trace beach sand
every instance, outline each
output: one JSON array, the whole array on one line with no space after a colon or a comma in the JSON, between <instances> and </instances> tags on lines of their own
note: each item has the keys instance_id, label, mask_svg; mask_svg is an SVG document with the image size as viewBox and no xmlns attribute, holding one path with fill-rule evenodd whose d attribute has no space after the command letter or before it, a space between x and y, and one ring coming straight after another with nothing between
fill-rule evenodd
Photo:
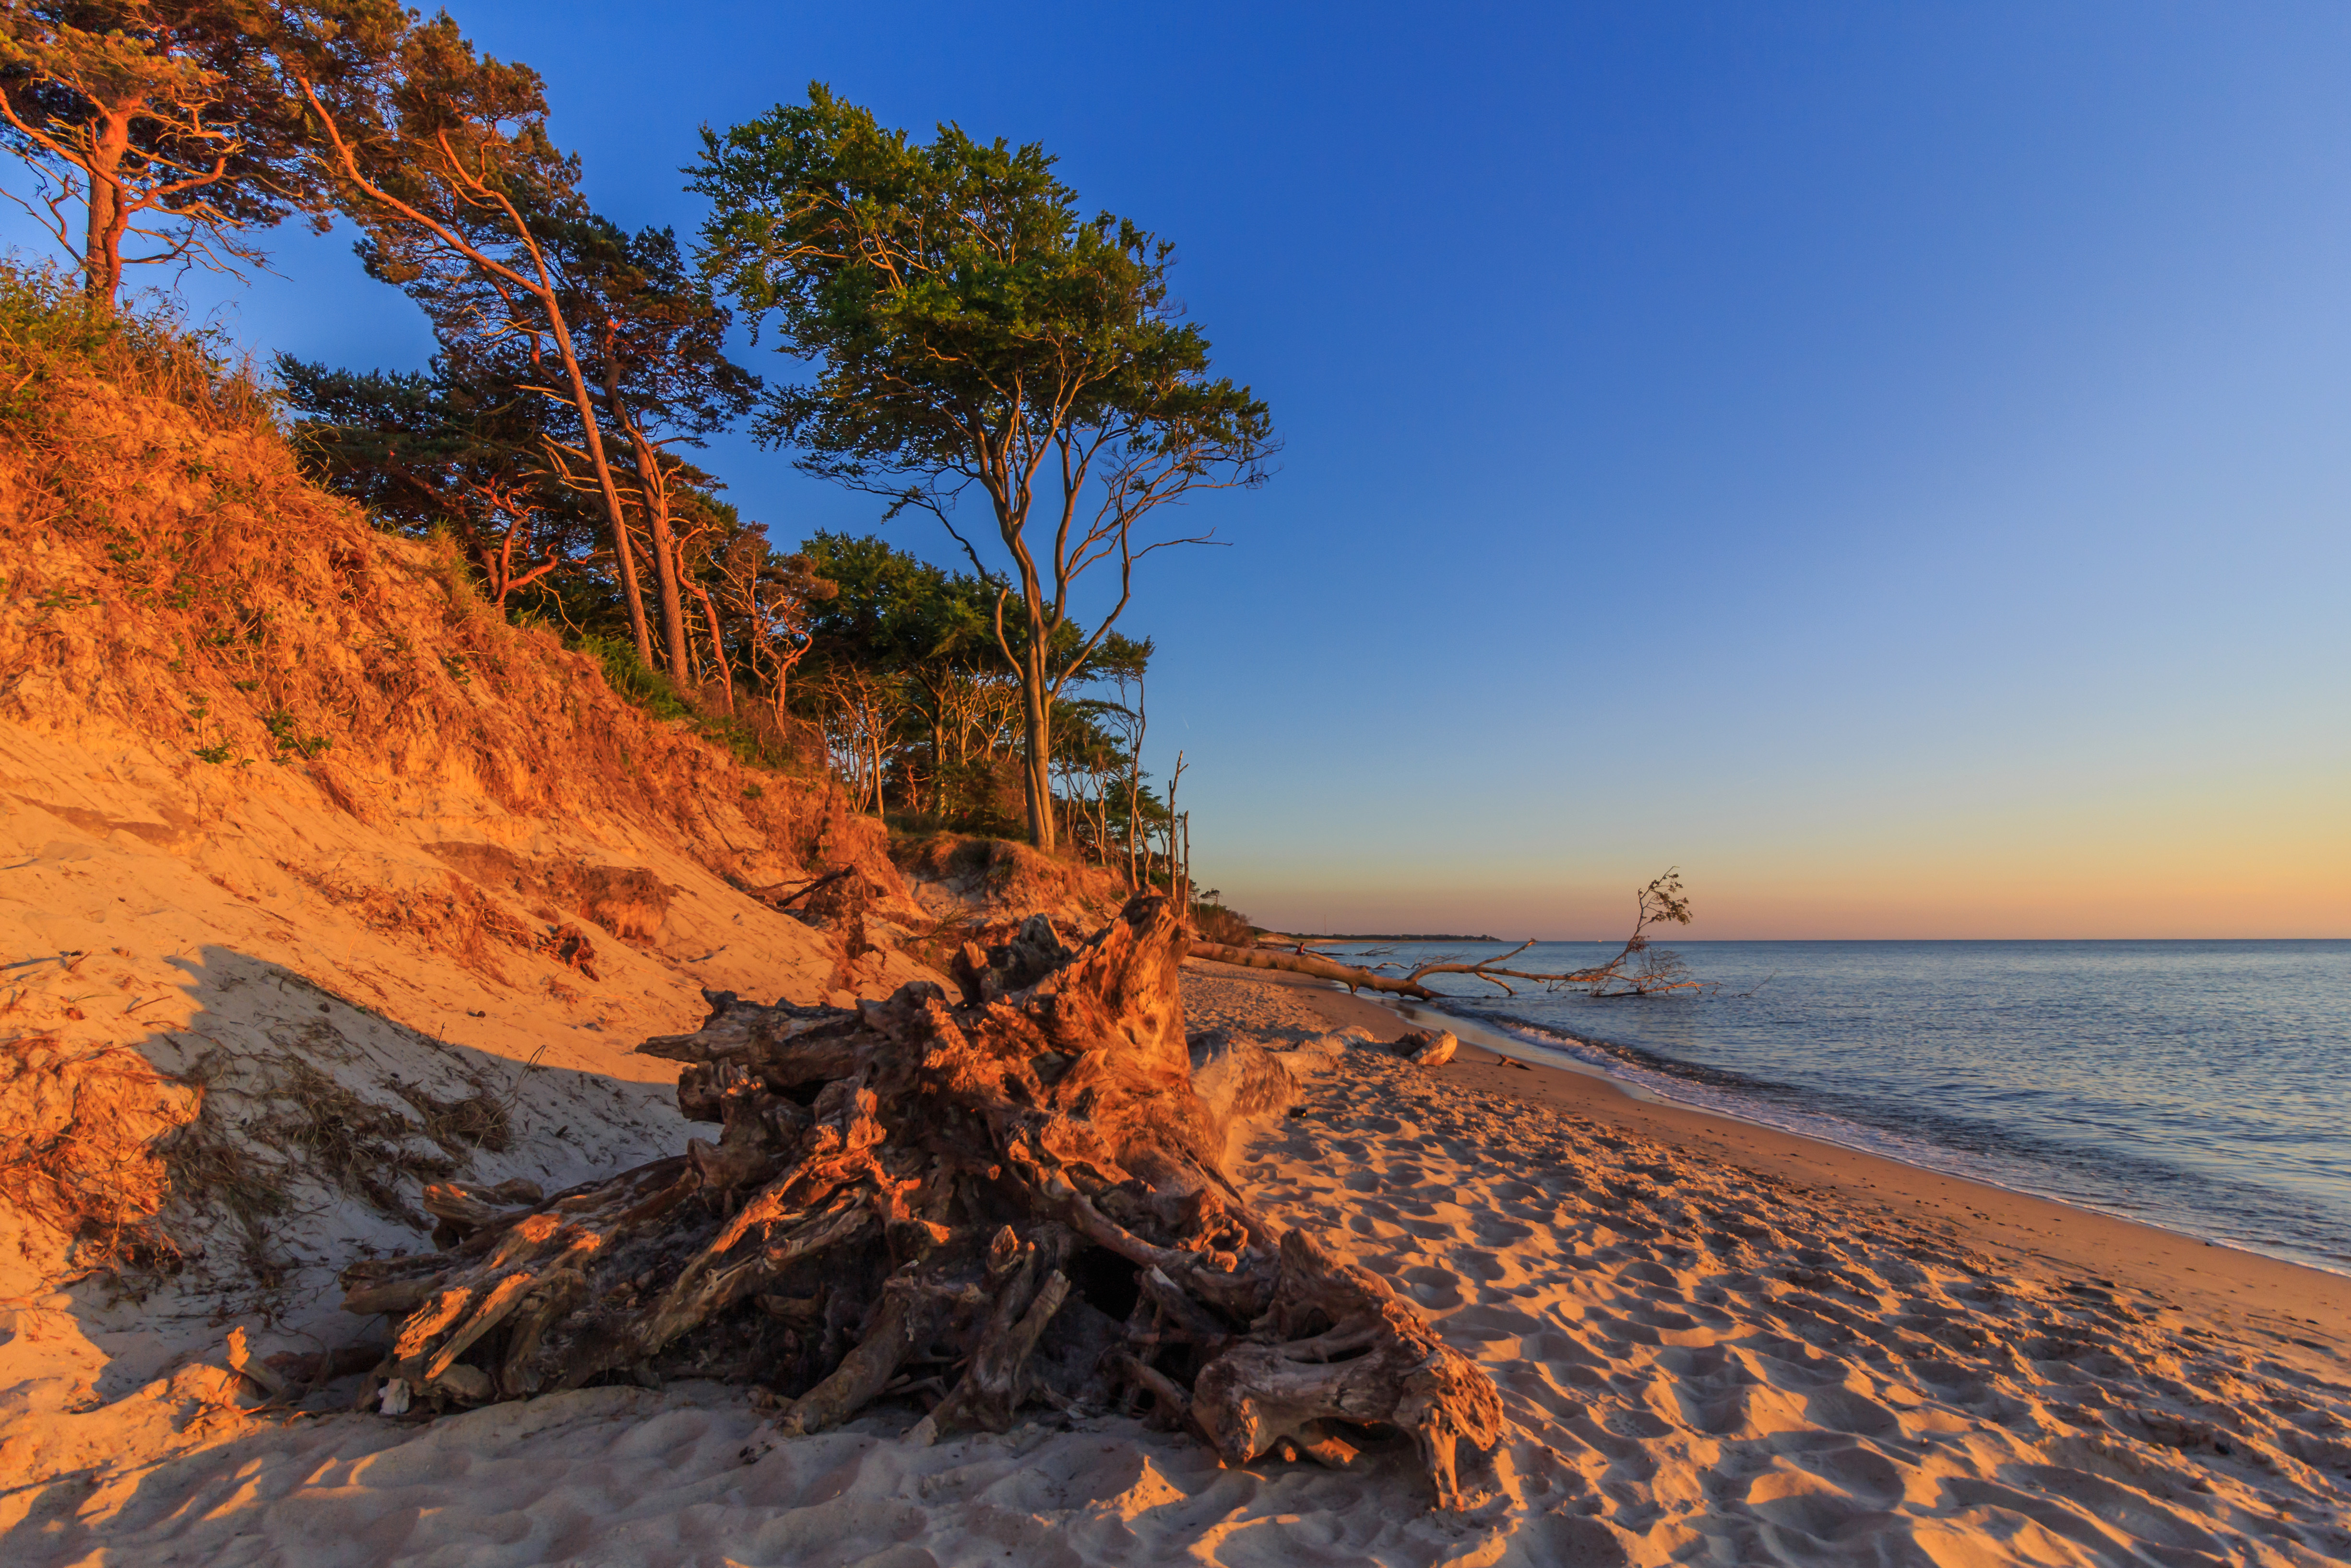
<instances>
[{"instance_id":1,"label":"beach sand","mask_svg":"<svg viewBox=\"0 0 2351 1568\"><path fill-rule=\"evenodd\" d=\"M1305 1085L1294 1113L1235 1135L1232 1172L1269 1216L1312 1227L1407 1294L1496 1379L1512 1426L1495 1456L1468 1471L1491 1495L1465 1516L1435 1515L1408 1446L1378 1447L1353 1471L1275 1463L1227 1470L1199 1443L1120 1417L1040 1417L1008 1435L907 1445L914 1408L877 1408L841 1431L786 1443L747 1466L737 1454L761 1420L743 1390L706 1385L594 1389L412 1425L371 1415L263 1412L215 1366L191 1366L133 1397L84 1411L0 1410L0 1559L11 1563L350 1563L1238 1564L1761 1563L2314 1563L2351 1561L2351 1386L2341 1280L1625 1095L1592 1075L1514 1065L1473 1045L1444 1069L1415 1069L1374 1046L1406 1028L1392 1010L1319 986L1195 964L1185 989L1192 1028L1219 1027L1281 1051Z\"/></svg>"}]
</instances>

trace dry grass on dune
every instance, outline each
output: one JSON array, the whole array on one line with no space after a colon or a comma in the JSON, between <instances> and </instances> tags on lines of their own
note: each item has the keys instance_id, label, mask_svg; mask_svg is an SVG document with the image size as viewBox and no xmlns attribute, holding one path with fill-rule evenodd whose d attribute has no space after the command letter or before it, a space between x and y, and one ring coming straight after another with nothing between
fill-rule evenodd
<instances>
[{"instance_id":1,"label":"dry grass on dune","mask_svg":"<svg viewBox=\"0 0 2351 1568\"><path fill-rule=\"evenodd\" d=\"M0 1042L0 1202L71 1239L79 1269L151 1271L175 1263L179 1249L159 1220L173 1189L165 1147L200 1113L202 1090L164 1076L135 1051L119 1045L69 1047L49 1033Z\"/></svg>"},{"instance_id":2,"label":"dry grass on dune","mask_svg":"<svg viewBox=\"0 0 2351 1568\"><path fill-rule=\"evenodd\" d=\"M657 721L607 690L596 659L566 650L552 631L510 626L478 598L454 551L389 535L303 477L249 372L214 358L204 340L132 317L111 337L93 337L22 274L0 273L0 386L15 389L0 410L0 547L11 558L0 628L0 716L37 731L109 722L129 734L179 738L224 794L255 767L297 772L352 816L380 823L448 797L480 797L515 817L617 814L652 823L712 864L774 881L811 861L852 859L884 884L895 884L880 825L856 816L829 785L745 765L680 722ZM726 803L716 823L706 800Z\"/></svg>"},{"instance_id":3,"label":"dry grass on dune","mask_svg":"<svg viewBox=\"0 0 2351 1568\"><path fill-rule=\"evenodd\" d=\"M597 1037L606 1027L646 1034L691 1023L705 984L807 997L890 987L922 971L887 947L895 920L928 926L885 853L886 835L827 782L755 765L682 719L656 717L609 686L600 660L492 613L449 550L389 535L303 477L253 376L167 318L132 314L94 331L59 280L0 265L0 844L9 872L0 924L10 961L0 1000L0 1311L50 1299L66 1345L89 1326L50 1295L72 1279L129 1268L142 1293L161 1275L277 1314L294 1279L312 1296L329 1246L412 1231L418 1182L497 1153L505 1106L528 1063L615 1072ZM742 892L847 865L860 876L854 932L780 914ZM523 1168L570 1168L564 1116L539 1085ZM579 1124L600 1137L635 1137L632 1097ZM75 1377L101 1359L83 1343ZM22 1332L0 1352L32 1354Z\"/></svg>"}]
</instances>

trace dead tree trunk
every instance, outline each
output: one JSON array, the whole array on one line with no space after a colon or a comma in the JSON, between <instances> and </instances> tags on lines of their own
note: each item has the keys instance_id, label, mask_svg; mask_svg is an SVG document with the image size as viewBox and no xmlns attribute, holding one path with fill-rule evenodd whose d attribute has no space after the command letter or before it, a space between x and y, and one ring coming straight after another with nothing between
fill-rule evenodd
<instances>
[{"instance_id":1,"label":"dead tree trunk","mask_svg":"<svg viewBox=\"0 0 2351 1568\"><path fill-rule=\"evenodd\" d=\"M1269 948L1239 948L1194 939L1188 944L1188 955L1241 967L1301 973L1347 985L1350 990L1365 989L1422 1000L1437 1000L1441 995L1412 980L1341 963L1320 956Z\"/></svg>"},{"instance_id":2,"label":"dead tree trunk","mask_svg":"<svg viewBox=\"0 0 2351 1568\"><path fill-rule=\"evenodd\" d=\"M1474 962L1441 959L1421 963L1402 975L1384 974L1377 969L1347 965L1298 950L1263 946L1244 949L1192 940L1189 955L1243 967L1298 972L1363 989L1432 1001L1443 996L1419 982L1433 974L1462 974L1484 981L1514 996L1509 979L1534 982L1552 990L1582 990L1596 997L1647 995L1687 990L1704 992L1712 988L1690 977L1679 956L1655 946L1646 933L1661 923L1690 924L1693 915L1677 871L1671 868L1635 892L1635 920L1621 950L1601 964L1567 971L1531 971L1503 967L1505 961L1536 944L1532 939L1499 955Z\"/></svg>"},{"instance_id":3,"label":"dead tree trunk","mask_svg":"<svg viewBox=\"0 0 2351 1568\"><path fill-rule=\"evenodd\" d=\"M1484 1374L1448 1348L1382 1282L1254 1213L1218 1168L1222 1130L1193 1086L1176 977L1187 944L1168 901L1146 896L1073 954L1037 919L999 950L967 949L957 1000L922 983L853 1010L756 1006L722 995L703 1028L639 1048L684 1064L678 1097L687 1116L724 1129L678 1156L516 1208L449 1186L427 1193L454 1244L435 1254L356 1263L345 1274L348 1310L397 1318L386 1397L473 1405L643 1372L756 1381L780 1397L775 1440L834 1426L887 1393L931 1390L918 1440L960 1428L1007 1428L1024 1402L1102 1407L1134 1390L1202 1434L1229 1463L1303 1452L1332 1461L1354 1427L1396 1427L1414 1433L1442 1506L1464 1505L1453 1453L1461 1438L1484 1449L1499 1435L1499 1399Z\"/></svg>"}]
</instances>

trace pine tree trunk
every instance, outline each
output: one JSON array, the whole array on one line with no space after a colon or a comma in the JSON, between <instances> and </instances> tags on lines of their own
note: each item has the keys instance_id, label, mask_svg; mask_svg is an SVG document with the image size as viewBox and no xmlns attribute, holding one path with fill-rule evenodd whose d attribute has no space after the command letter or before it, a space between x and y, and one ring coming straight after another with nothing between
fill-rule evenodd
<instances>
[{"instance_id":1,"label":"pine tree trunk","mask_svg":"<svg viewBox=\"0 0 2351 1568\"><path fill-rule=\"evenodd\" d=\"M648 525L656 579L656 592L669 674L682 690L691 687L693 680L674 541L670 527L665 479L659 467L661 457L629 412L620 387L620 358L608 342L605 354L604 388L608 410L630 442L639 477L640 493Z\"/></svg>"},{"instance_id":2,"label":"pine tree trunk","mask_svg":"<svg viewBox=\"0 0 2351 1568\"><path fill-rule=\"evenodd\" d=\"M692 587L703 611L710 639L713 663L720 686L724 710L730 718L736 716L737 709L731 664L724 649L722 625L713 599L705 587L697 581Z\"/></svg>"},{"instance_id":3,"label":"pine tree trunk","mask_svg":"<svg viewBox=\"0 0 2351 1568\"><path fill-rule=\"evenodd\" d=\"M604 505L615 552L616 566L639 659L649 669L656 668L634 556L622 506L611 469L595 410L571 338L551 289L541 298L572 389L574 408L583 421L583 433Z\"/></svg>"},{"instance_id":4,"label":"pine tree trunk","mask_svg":"<svg viewBox=\"0 0 2351 1568\"><path fill-rule=\"evenodd\" d=\"M98 324L113 321L122 275L121 245L129 220L118 171L128 149L130 127L127 118L107 116L93 148L92 166L83 171L88 182L84 259L85 292L91 317Z\"/></svg>"}]
</instances>

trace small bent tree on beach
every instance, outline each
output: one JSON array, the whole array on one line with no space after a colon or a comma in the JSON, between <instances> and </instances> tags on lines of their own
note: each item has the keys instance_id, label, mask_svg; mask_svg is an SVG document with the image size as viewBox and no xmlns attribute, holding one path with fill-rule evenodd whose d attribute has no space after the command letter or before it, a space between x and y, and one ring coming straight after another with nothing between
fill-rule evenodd
<instances>
[{"instance_id":1,"label":"small bent tree on beach","mask_svg":"<svg viewBox=\"0 0 2351 1568\"><path fill-rule=\"evenodd\" d=\"M1704 989L1704 982L1692 978L1679 955L1654 945L1648 932L1661 924L1690 924L1694 914L1677 868L1670 868L1635 891L1635 920L1620 951L1601 964L1567 971L1531 971L1505 967L1509 960L1536 944L1531 940L1493 958L1470 963L1449 958L1421 963L1404 975L1381 972L1389 965L1369 968L1343 964L1296 948L1242 947L1199 940L1191 943L1193 955L1244 967L1299 972L1336 981L1350 987L1433 1001L1443 995L1421 983L1429 975L1463 974L1494 984L1507 994L1516 994L1509 980L1537 983L1551 991L1581 991L1599 1000Z\"/></svg>"},{"instance_id":2,"label":"small bent tree on beach","mask_svg":"<svg viewBox=\"0 0 2351 1568\"><path fill-rule=\"evenodd\" d=\"M675 1156L547 1197L523 1185L427 1188L441 1251L359 1262L344 1272L347 1311L393 1317L397 1336L381 1367L384 1407L475 1405L618 1377L709 1376L758 1384L777 1416L745 1454L840 1424L885 1395L923 1404L909 1440L1011 1427L1024 1403L1077 1412L1138 1408L1165 1428L1192 1430L1229 1464L1301 1457L1344 1468L1382 1432L1409 1436L1443 1508L1465 1507L1485 1488L1461 1478L1462 1446L1484 1453L1502 1436L1497 1389L1380 1278L1254 1210L1222 1169L1231 1116L1282 1109L1295 1087L1279 1059L1213 1033L1187 1040L1177 974L1188 945L1181 918L1165 898L1144 896L1075 951L1043 917L975 932L952 963L958 996L924 981L852 1009L754 1005L720 993L701 1030L645 1042L640 1052L683 1064L678 1103L687 1117L723 1129ZM1218 1106L1196 1089L1193 1063L1221 1050Z\"/></svg>"},{"instance_id":3,"label":"small bent tree on beach","mask_svg":"<svg viewBox=\"0 0 2351 1568\"><path fill-rule=\"evenodd\" d=\"M768 444L797 449L802 470L935 515L993 589L995 645L1021 685L1023 780L1030 837L1040 849L1056 846L1051 718L1059 694L1095 654L1132 597L1134 563L1155 550L1207 537L1144 537L1146 518L1199 491L1260 484L1275 446L1266 404L1208 369L1207 339L1170 297L1171 244L1109 213L1085 219L1041 147L980 142L949 124L921 146L815 83L807 99L721 133L709 130L693 188L713 200L704 261L758 327L777 324L779 352L816 364L815 379L772 389L758 433ZM1070 641L1072 589L1084 573L1108 562L1118 571L1117 602L1087 635ZM984 495L1003 553L995 570L955 518L955 504L975 486Z\"/></svg>"},{"instance_id":4,"label":"small bent tree on beach","mask_svg":"<svg viewBox=\"0 0 2351 1568\"><path fill-rule=\"evenodd\" d=\"M1647 934L1652 928L1666 924L1690 925L1694 916L1677 868L1671 868L1636 891L1636 916L1634 927L1619 954L1590 973L1593 979L1552 983L1555 989L1563 984L1582 986L1594 998L1654 994L1698 987L1701 983L1689 976L1687 964L1677 952L1654 945Z\"/></svg>"}]
</instances>

